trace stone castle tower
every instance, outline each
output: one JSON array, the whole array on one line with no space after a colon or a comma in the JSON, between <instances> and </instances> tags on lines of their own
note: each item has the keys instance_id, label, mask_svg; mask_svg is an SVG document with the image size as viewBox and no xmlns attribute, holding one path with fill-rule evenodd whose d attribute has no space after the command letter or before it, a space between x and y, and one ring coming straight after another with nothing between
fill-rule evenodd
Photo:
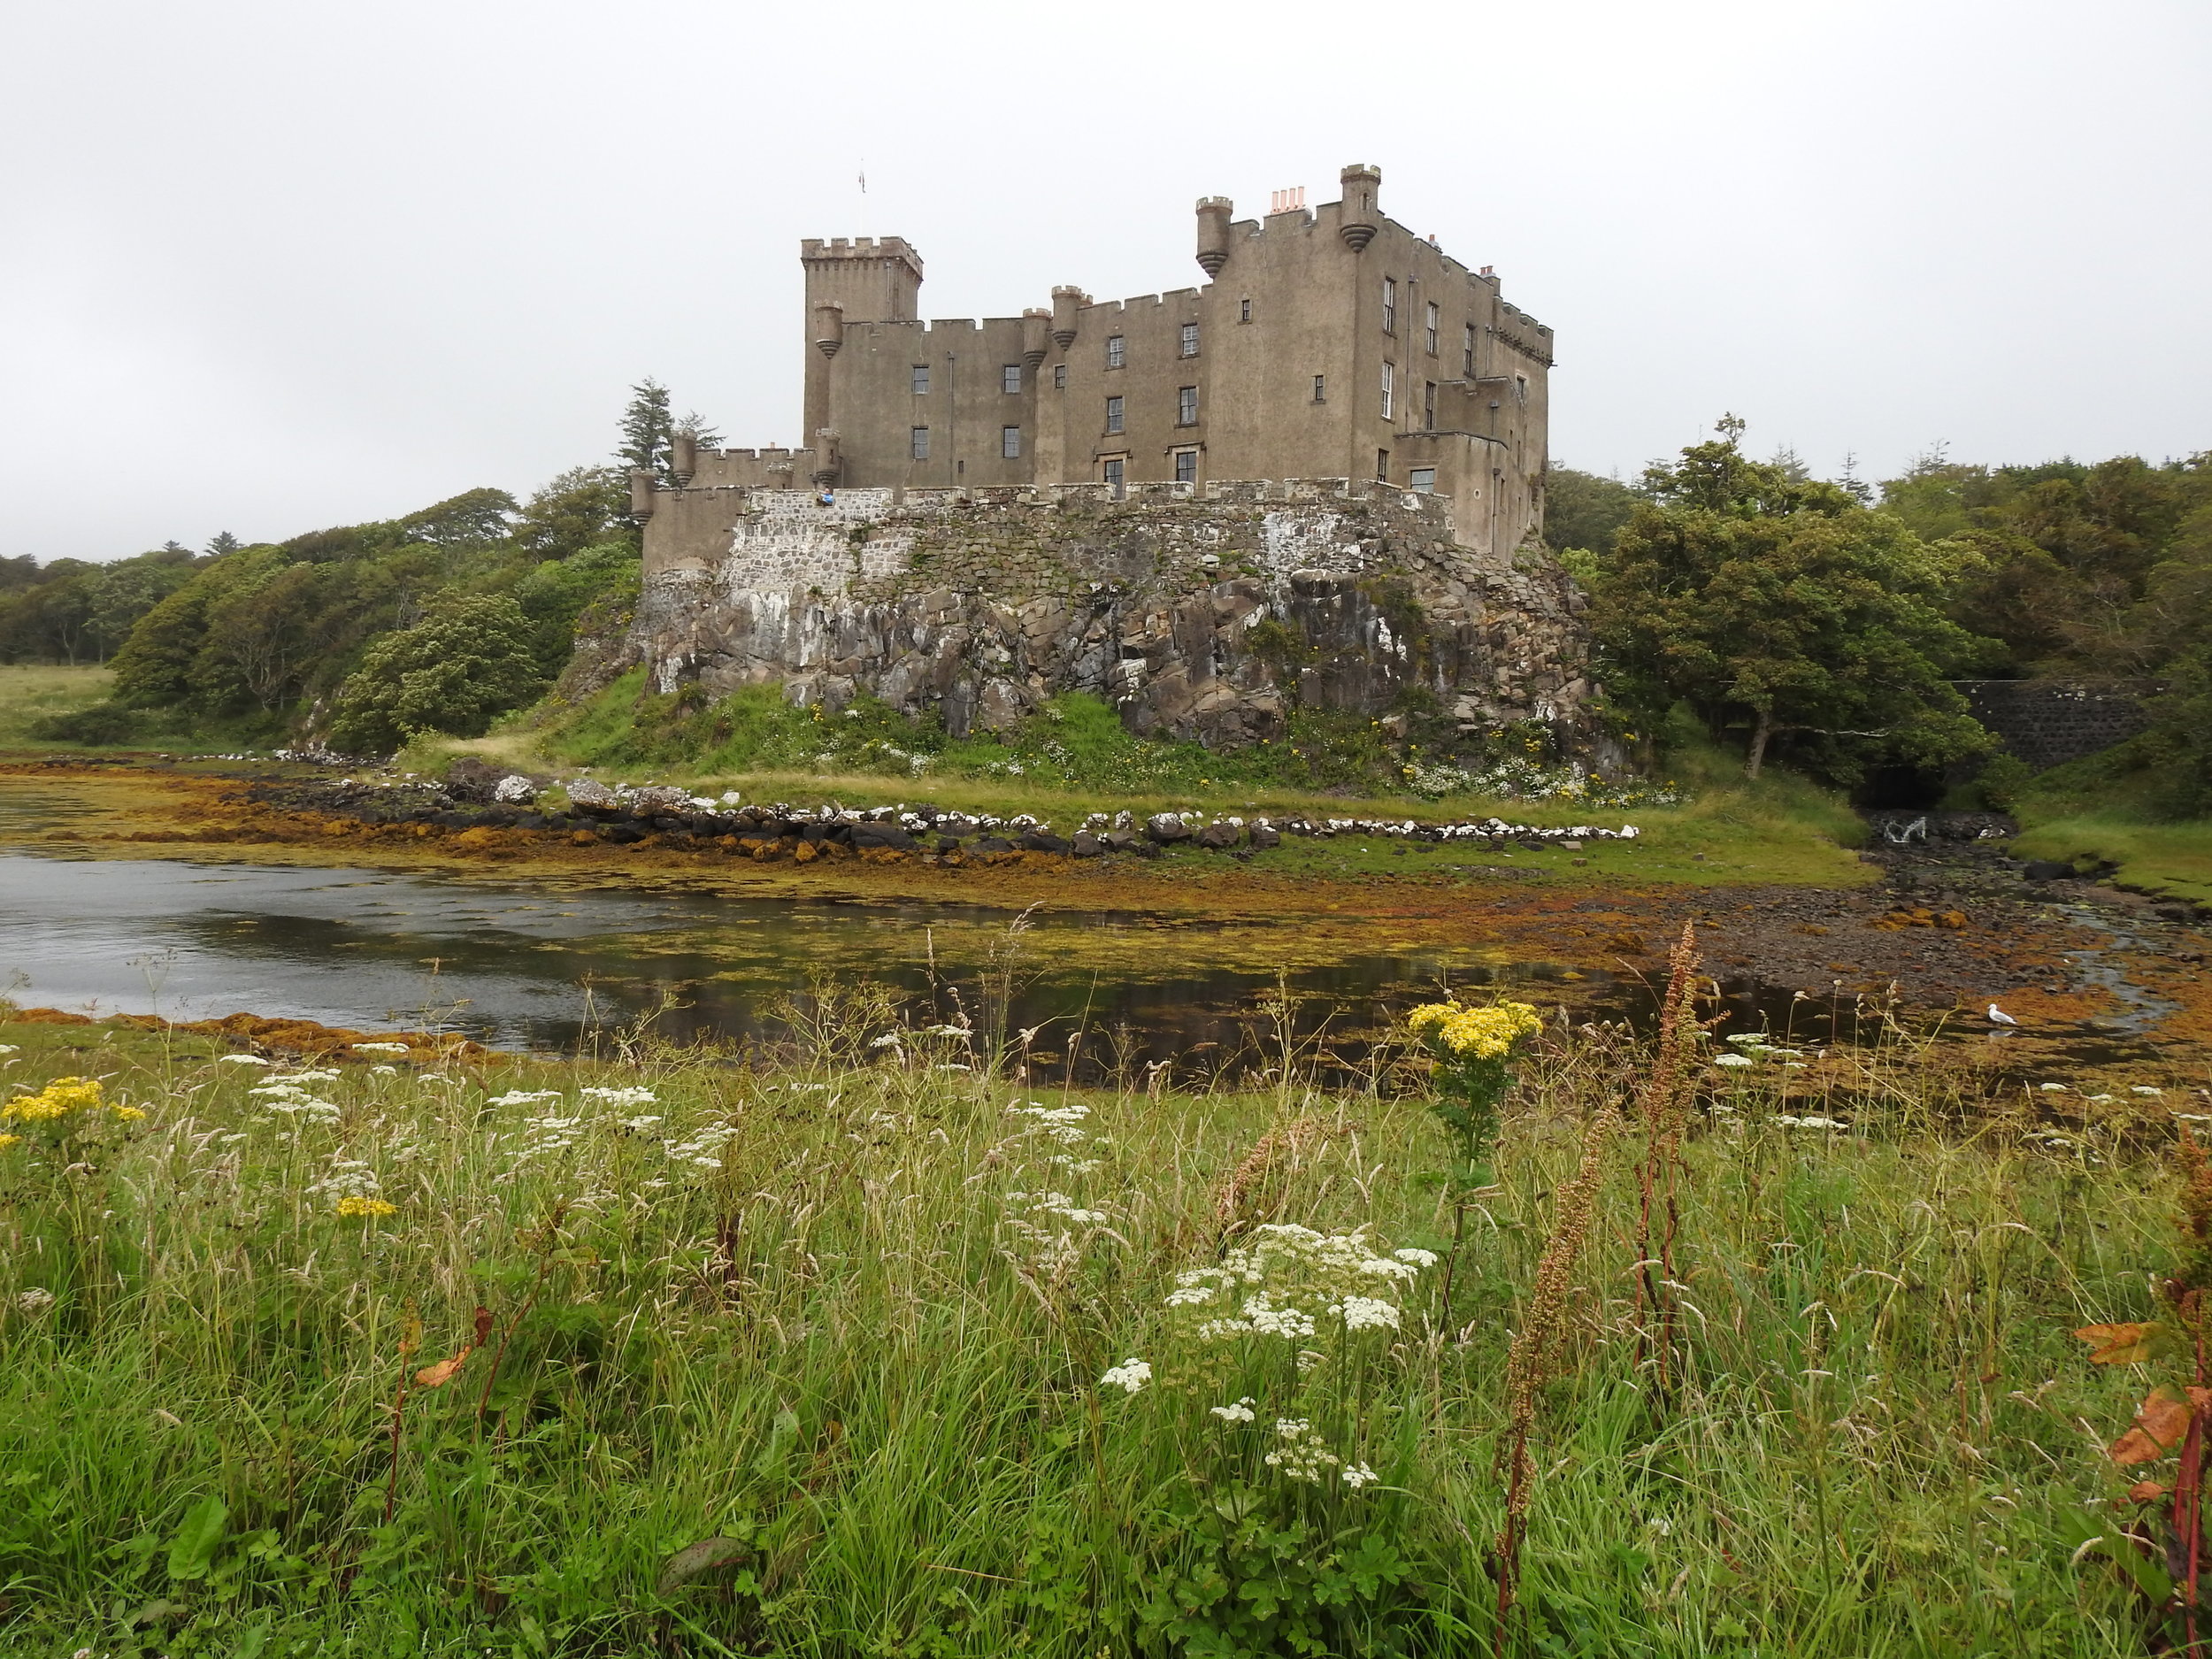
<instances>
[{"instance_id":1,"label":"stone castle tower","mask_svg":"<svg viewBox=\"0 0 2212 1659\"><path fill-rule=\"evenodd\" d=\"M1371 480L1450 498L1456 540L1493 553L1509 553L1541 527L1552 331L1504 301L1490 268L1471 269L1383 213L1379 169L1359 164L1341 171L1342 198L1310 211L1301 191L1281 191L1266 217L1239 220L1228 198L1207 197L1196 205L1196 256L1206 286L1103 303L1071 286L1018 317L919 320L920 255L901 237L804 242L804 449L703 451L681 443L676 468L683 491L771 488L979 489L1100 483L1117 492L1140 483L1302 479ZM647 479L637 480L635 508L648 523L649 564L714 550L692 540L719 513L681 511Z\"/></svg>"}]
</instances>

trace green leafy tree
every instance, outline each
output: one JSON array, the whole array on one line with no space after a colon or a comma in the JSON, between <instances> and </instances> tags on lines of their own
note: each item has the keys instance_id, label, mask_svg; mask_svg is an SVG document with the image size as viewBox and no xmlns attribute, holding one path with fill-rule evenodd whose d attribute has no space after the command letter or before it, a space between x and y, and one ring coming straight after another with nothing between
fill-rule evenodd
<instances>
[{"instance_id":1,"label":"green leafy tree","mask_svg":"<svg viewBox=\"0 0 2212 1659\"><path fill-rule=\"evenodd\" d=\"M504 595L466 595L444 598L417 625L386 635L371 643L357 671L343 683L329 740L341 749L360 753L385 753L401 747L415 732L434 731L457 735L480 735L495 716L526 703L543 681L531 647L531 626L514 599Z\"/></svg>"},{"instance_id":2,"label":"green leafy tree","mask_svg":"<svg viewBox=\"0 0 2212 1659\"><path fill-rule=\"evenodd\" d=\"M586 549L567 559L542 563L517 584L513 595L533 629L533 649L541 671L549 679L557 676L571 657L578 618L597 600L625 590L634 595L641 575L637 550L626 541L613 541Z\"/></svg>"},{"instance_id":3,"label":"green leafy tree","mask_svg":"<svg viewBox=\"0 0 2212 1659\"><path fill-rule=\"evenodd\" d=\"M1851 781L1878 755L1930 765L1985 748L1988 740L1945 677L1974 655L1978 641L1943 612L1959 573L1960 555L1925 544L1897 518L1867 510L1836 484L1790 478L1786 468L1750 459L1739 447L1742 423L1728 419L1718 440L1684 449L1679 463L1647 470L1646 493L1594 589L1593 626L1608 683L1619 700L1653 714L1685 702L1716 732L1745 730L1747 774L1757 777L1777 737L1788 737L1801 758L1836 780Z\"/></svg>"},{"instance_id":4,"label":"green leafy tree","mask_svg":"<svg viewBox=\"0 0 2212 1659\"><path fill-rule=\"evenodd\" d=\"M1629 522L1639 497L1635 489L1619 480L1554 465L1546 474L1543 539L1555 554L1582 549L1602 558L1611 553L1618 532Z\"/></svg>"},{"instance_id":5,"label":"green leafy tree","mask_svg":"<svg viewBox=\"0 0 2212 1659\"><path fill-rule=\"evenodd\" d=\"M637 534L629 516L629 487L621 472L611 466L580 466L565 471L533 494L519 510L511 536L518 549L539 561L565 559L586 549L617 541L637 555Z\"/></svg>"},{"instance_id":6,"label":"green leafy tree","mask_svg":"<svg viewBox=\"0 0 2212 1659\"><path fill-rule=\"evenodd\" d=\"M496 488L480 488L466 492L396 521L396 527L411 541L445 548L488 543L503 539L509 534L511 518L518 512L518 504L509 493Z\"/></svg>"}]
</instances>

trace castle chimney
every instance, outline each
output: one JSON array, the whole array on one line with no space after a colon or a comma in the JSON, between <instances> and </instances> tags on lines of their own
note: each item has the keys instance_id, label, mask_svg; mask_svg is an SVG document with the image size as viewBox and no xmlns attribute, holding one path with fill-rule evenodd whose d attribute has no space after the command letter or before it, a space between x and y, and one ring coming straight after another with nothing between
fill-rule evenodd
<instances>
[{"instance_id":1,"label":"castle chimney","mask_svg":"<svg viewBox=\"0 0 2212 1659\"><path fill-rule=\"evenodd\" d=\"M687 429L679 429L672 434L671 473L676 486L680 488L687 487L696 471L697 439L695 433Z\"/></svg>"},{"instance_id":2,"label":"castle chimney","mask_svg":"<svg viewBox=\"0 0 2212 1659\"><path fill-rule=\"evenodd\" d=\"M1356 253L1363 250L1377 234L1380 221L1379 200L1380 170L1369 164L1354 164L1341 170L1342 196L1340 207L1339 233L1347 246Z\"/></svg>"},{"instance_id":3,"label":"castle chimney","mask_svg":"<svg viewBox=\"0 0 2212 1659\"><path fill-rule=\"evenodd\" d=\"M1062 284L1052 290L1051 337L1060 349L1065 352L1077 337L1077 318L1079 308L1087 302L1088 296L1080 288Z\"/></svg>"},{"instance_id":4,"label":"castle chimney","mask_svg":"<svg viewBox=\"0 0 2212 1659\"><path fill-rule=\"evenodd\" d=\"M1210 196L1197 201L1197 261L1210 280L1217 276L1229 257L1231 225L1233 214L1233 202L1226 196Z\"/></svg>"},{"instance_id":5,"label":"castle chimney","mask_svg":"<svg viewBox=\"0 0 2212 1659\"><path fill-rule=\"evenodd\" d=\"M630 515L634 521L641 526L653 516L656 508L654 475L649 469L632 469L630 475L631 498Z\"/></svg>"},{"instance_id":6,"label":"castle chimney","mask_svg":"<svg viewBox=\"0 0 2212 1659\"><path fill-rule=\"evenodd\" d=\"M826 358L834 357L842 344L843 307L834 302L822 301L813 305L814 343Z\"/></svg>"},{"instance_id":7,"label":"castle chimney","mask_svg":"<svg viewBox=\"0 0 2212 1659\"><path fill-rule=\"evenodd\" d=\"M1022 314L1023 360L1027 371L1033 373L1047 354L1052 313L1048 310L1029 307Z\"/></svg>"}]
</instances>

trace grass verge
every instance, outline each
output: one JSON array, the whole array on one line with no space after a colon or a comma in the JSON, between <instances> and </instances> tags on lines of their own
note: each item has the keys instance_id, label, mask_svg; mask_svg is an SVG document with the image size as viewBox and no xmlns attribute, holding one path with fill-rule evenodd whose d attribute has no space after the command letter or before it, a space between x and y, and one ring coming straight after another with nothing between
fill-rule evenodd
<instances>
[{"instance_id":1,"label":"grass verge","mask_svg":"<svg viewBox=\"0 0 2212 1659\"><path fill-rule=\"evenodd\" d=\"M0 749L68 749L77 745L34 737L31 730L39 721L85 709L105 699L112 684L112 673L104 667L34 664L0 664Z\"/></svg>"},{"instance_id":2,"label":"grass verge","mask_svg":"<svg viewBox=\"0 0 2212 1659\"><path fill-rule=\"evenodd\" d=\"M623 1045L592 1061L265 1068L226 1060L208 1041L113 1026L0 1025L5 1090L21 1102L0 1168L12 1248L0 1262L0 1617L19 1652L862 1655L1489 1652L1508 1344L1593 1113L1641 1087L1646 1058L1615 1033L1554 1032L1525 1066L1448 1311L1430 1254L1448 1248L1450 1150L1419 1094L1317 1092L1289 1064L1203 1095L1126 1087L1035 1097L954 1034L908 1024L887 1000L847 989L795 1016L789 1043L745 1056ZM1596 1211L1539 1413L1510 1654L2104 1655L2142 1651L2136 1593L2088 1540L2130 1513L2096 1441L2125 1425L2140 1379L2082 1363L2074 1326L2146 1316L2150 1279L2171 1265L2170 1188L2127 1103L2055 1139L2031 1110L1962 1119L1962 1079L1903 1044L1799 1072L1782 1053L1703 1075L1679 1173L1678 1303L1663 1368L1637 1288L1637 1147L1601 1158ZM1223 1255L1253 1279L1210 1304Z\"/></svg>"}]
</instances>

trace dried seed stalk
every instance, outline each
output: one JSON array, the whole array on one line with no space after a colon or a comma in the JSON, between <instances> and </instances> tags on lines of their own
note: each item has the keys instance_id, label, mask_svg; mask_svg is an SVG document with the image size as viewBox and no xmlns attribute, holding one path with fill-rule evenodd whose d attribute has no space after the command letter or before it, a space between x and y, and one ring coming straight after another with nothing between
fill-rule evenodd
<instances>
[{"instance_id":1,"label":"dried seed stalk","mask_svg":"<svg viewBox=\"0 0 2212 1659\"><path fill-rule=\"evenodd\" d=\"M1507 1516L1499 1547L1496 1651L1502 1655L1514 1598L1524 1517L1532 1496L1528 1445L1537 1413L1539 1390L1554 1373L1564 1333L1574 1275L1591 1231L1611 1143L1626 1125L1610 1104L1601 1108L1586 1124L1577 1173L1558 1191L1552 1231L1539 1263L1524 1320L1509 1349L1506 1380L1509 1440Z\"/></svg>"}]
</instances>

